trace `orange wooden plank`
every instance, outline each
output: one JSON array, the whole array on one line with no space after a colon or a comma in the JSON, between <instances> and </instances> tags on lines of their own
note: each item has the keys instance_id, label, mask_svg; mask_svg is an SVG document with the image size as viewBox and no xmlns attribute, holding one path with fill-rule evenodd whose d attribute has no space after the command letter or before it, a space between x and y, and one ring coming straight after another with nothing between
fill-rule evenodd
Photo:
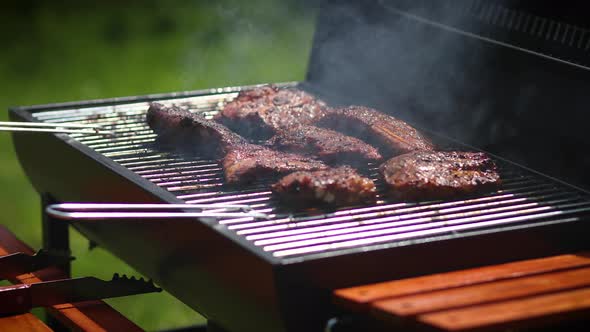
<instances>
[{"instance_id":1,"label":"orange wooden plank","mask_svg":"<svg viewBox=\"0 0 590 332\"><path fill-rule=\"evenodd\" d=\"M590 267L525 277L481 284L401 297L373 302L371 306L382 314L391 314L397 316L407 316L443 310L517 298L587 286L590 286Z\"/></svg>"},{"instance_id":2,"label":"orange wooden plank","mask_svg":"<svg viewBox=\"0 0 590 332\"><path fill-rule=\"evenodd\" d=\"M32 314L28 313L24 314L4 317L0 317L0 331L5 332L21 332L25 331L30 332L49 332L53 331L46 325L42 321Z\"/></svg>"},{"instance_id":3,"label":"orange wooden plank","mask_svg":"<svg viewBox=\"0 0 590 332\"><path fill-rule=\"evenodd\" d=\"M78 303L57 305L47 308L49 313L69 329L75 331L124 331L135 332L144 331L141 328L104 302L102 301L90 301ZM17 238L7 229L0 224L0 255L21 252L32 254L33 250ZM19 283L34 283L46 280L57 279L68 277L61 270L52 267L34 273L24 274L11 281Z\"/></svg>"},{"instance_id":4,"label":"orange wooden plank","mask_svg":"<svg viewBox=\"0 0 590 332\"><path fill-rule=\"evenodd\" d=\"M420 322L445 330L452 331L484 330L491 329L495 330L513 328L539 326L543 324L562 322L573 319L588 319L590 315L590 288L579 289L521 299L507 301L433 313L417 316Z\"/></svg>"},{"instance_id":5,"label":"orange wooden plank","mask_svg":"<svg viewBox=\"0 0 590 332\"><path fill-rule=\"evenodd\" d=\"M383 299L463 286L478 284L493 281L502 280L573 268L585 266L590 266L590 251L576 254L569 254L502 264L425 276L366 285L338 290L334 291L334 302L340 305L356 311L369 310L368 304Z\"/></svg>"}]
</instances>

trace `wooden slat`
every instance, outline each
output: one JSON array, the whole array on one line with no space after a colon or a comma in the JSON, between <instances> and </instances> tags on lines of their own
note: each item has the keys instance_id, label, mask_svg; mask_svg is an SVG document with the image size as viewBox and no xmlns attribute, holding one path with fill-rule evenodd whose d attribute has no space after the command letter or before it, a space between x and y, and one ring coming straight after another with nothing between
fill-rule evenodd
<instances>
[{"instance_id":1,"label":"wooden slat","mask_svg":"<svg viewBox=\"0 0 590 332\"><path fill-rule=\"evenodd\" d=\"M337 290L333 293L335 303L358 312L365 312L383 321L399 323L403 322L425 326L438 330L453 331L480 331L540 326L574 318L590 319L590 252L576 253L497 265L392 281Z\"/></svg>"},{"instance_id":2,"label":"wooden slat","mask_svg":"<svg viewBox=\"0 0 590 332\"><path fill-rule=\"evenodd\" d=\"M0 317L0 331L5 332L21 332L25 331L30 332L51 332L52 330L39 319L31 313L27 313L25 314L17 315L5 317Z\"/></svg>"},{"instance_id":3,"label":"wooden slat","mask_svg":"<svg viewBox=\"0 0 590 332\"><path fill-rule=\"evenodd\" d=\"M107 304L102 301L90 301L71 304L63 304L54 306L47 308L49 313L67 328L74 331L123 331L138 332L143 330ZM4 255L17 252L32 254L33 250L17 238L7 229L0 224L0 255ZM17 283L31 283L40 282L45 280L58 279L67 277L62 271L54 267L36 272L22 275L11 281Z\"/></svg>"},{"instance_id":4,"label":"wooden slat","mask_svg":"<svg viewBox=\"0 0 590 332\"><path fill-rule=\"evenodd\" d=\"M577 254L570 254L503 264L485 267L464 270L431 275L420 277L385 282L337 290L334 293L334 302L339 305L355 311L368 311L370 303L384 299L464 286L509 279L562 270L586 266L590 266L590 251Z\"/></svg>"},{"instance_id":5,"label":"wooden slat","mask_svg":"<svg viewBox=\"0 0 590 332\"><path fill-rule=\"evenodd\" d=\"M590 286L590 267L519 278L499 281L420 294L400 297L378 301L372 303L373 309L378 311L382 314L391 314L401 317L461 307L470 306L497 301L508 300L521 297L525 297L583 287Z\"/></svg>"},{"instance_id":6,"label":"wooden slat","mask_svg":"<svg viewBox=\"0 0 590 332\"><path fill-rule=\"evenodd\" d=\"M512 328L538 326L542 324L550 324L570 319L590 319L590 288L576 289L557 293L507 301L471 307L426 314L417 317L420 322L449 331L467 331Z\"/></svg>"}]
</instances>

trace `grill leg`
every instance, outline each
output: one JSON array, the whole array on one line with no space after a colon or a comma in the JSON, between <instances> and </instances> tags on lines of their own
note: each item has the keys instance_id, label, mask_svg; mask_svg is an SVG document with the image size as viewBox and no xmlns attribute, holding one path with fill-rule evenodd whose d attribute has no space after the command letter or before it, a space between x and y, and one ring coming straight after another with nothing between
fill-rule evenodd
<instances>
[{"instance_id":1,"label":"grill leg","mask_svg":"<svg viewBox=\"0 0 590 332\"><path fill-rule=\"evenodd\" d=\"M47 250L58 250L70 255L69 231L67 222L56 220L45 213L45 208L49 205L56 203L56 202L49 194L42 194L41 197L42 232L43 248ZM57 332L68 331L57 319L45 312L45 320L47 325ZM71 277L71 264L69 261L58 267L66 274L66 277Z\"/></svg>"},{"instance_id":2,"label":"grill leg","mask_svg":"<svg viewBox=\"0 0 590 332\"><path fill-rule=\"evenodd\" d=\"M56 220L45 213L45 208L49 205L57 203L49 194L43 194L41 198L42 204L42 228L43 248L47 250L54 250L61 251L69 255L70 253L69 232L68 223L60 220ZM71 265L69 261L58 267L63 270L69 278L71 275Z\"/></svg>"}]
</instances>

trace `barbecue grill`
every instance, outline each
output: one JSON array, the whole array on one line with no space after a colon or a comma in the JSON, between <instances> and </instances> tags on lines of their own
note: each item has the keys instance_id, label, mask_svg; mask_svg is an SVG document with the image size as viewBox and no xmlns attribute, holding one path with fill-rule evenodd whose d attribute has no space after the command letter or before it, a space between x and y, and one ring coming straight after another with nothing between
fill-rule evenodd
<instances>
[{"instance_id":1,"label":"barbecue grill","mask_svg":"<svg viewBox=\"0 0 590 332\"><path fill-rule=\"evenodd\" d=\"M518 149L530 148L532 140L519 140L517 136L550 130L551 136L539 139L541 145L559 137L572 144L584 143L583 134L554 121L557 115L548 111L545 79L527 91L527 101L510 89L547 75L553 80L551 98L559 99L561 107L577 117L589 73L585 63L562 58L562 54L583 54L589 50L590 33L582 28L546 20L503 3L471 1L466 5L417 6L401 1L325 1L322 6L307 78L304 82L279 84L305 89L333 104L367 104L405 120L428 132L440 146L457 149L489 148L494 154L504 183L499 190L476 196L440 201L405 202L388 197L377 175L377 165L368 164L364 170L378 183L379 199L376 204L333 209L309 208L294 209L283 207L270 191L271 178L245 186L225 184L220 162L155 143L155 135L145 122L145 113L151 101L181 106L210 117L248 86L17 108L11 110L11 120L71 124L98 124L116 135L14 133L14 143L22 166L46 205L55 202L219 203L248 205L255 211L268 214L270 218L194 218L72 221L72 225L93 242L99 244L157 282L163 288L228 331L319 331L335 311L330 302L330 290L366 283L553 254L586 248L590 206L589 192L506 160ZM67 248L64 222L45 216L45 246ZM558 37L550 45L562 53L546 54L533 43L553 33ZM518 159L534 168L537 148ZM424 90L436 88L435 104L426 104ZM446 56L416 56L435 51ZM550 28L529 27L537 21ZM543 148L550 152L556 146L548 144ZM567 124L581 126L570 118ZM464 83L476 81L477 88ZM531 118L525 125L518 121Z\"/></svg>"}]
</instances>

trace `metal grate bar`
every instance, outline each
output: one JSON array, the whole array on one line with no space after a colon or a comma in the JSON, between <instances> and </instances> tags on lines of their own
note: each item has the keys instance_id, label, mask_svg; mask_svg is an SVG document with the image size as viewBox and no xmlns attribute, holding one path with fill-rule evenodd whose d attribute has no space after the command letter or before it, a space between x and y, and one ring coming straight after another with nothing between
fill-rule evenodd
<instances>
[{"instance_id":1,"label":"metal grate bar","mask_svg":"<svg viewBox=\"0 0 590 332\"><path fill-rule=\"evenodd\" d=\"M424 213L407 215L403 218L397 216L389 218L376 218L366 222L357 222L345 224L337 224L315 228L296 231L289 231L250 236L245 237L249 240L255 241L254 244L262 246L284 244L284 246L298 246L300 241L325 242L334 242L338 240L381 234L404 232L417 229L438 227L447 225L446 220L452 220L461 223L468 221L478 221L518 215L550 210L550 206L537 207L539 203L525 203L523 204L516 204L504 207L442 215L437 215L435 211ZM554 202L568 202L568 199ZM402 221L406 218L410 220Z\"/></svg>"},{"instance_id":2,"label":"metal grate bar","mask_svg":"<svg viewBox=\"0 0 590 332\"><path fill-rule=\"evenodd\" d=\"M364 238L334 243L317 245L285 250L278 250L273 253L273 256L277 257L300 256L306 254L310 254L354 247L360 247L388 242L395 242L423 237L433 236L456 232L472 230L493 226L500 226L507 223L512 223L528 221L535 219L539 219L553 217L559 217L566 213L559 211L554 211L533 215L523 216L489 221L476 224L471 224L459 225L447 227L443 227L439 229L431 229L381 236L370 238ZM575 212L588 212L590 209L584 209ZM262 248L266 251L269 251L268 248ZM572 218L570 221L576 220Z\"/></svg>"},{"instance_id":3,"label":"metal grate bar","mask_svg":"<svg viewBox=\"0 0 590 332\"><path fill-rule=\"evenodd\" d=\"M574 46L576 39L579 34L577 46L579 49L588 30L580 27L564 24L563 29L561 23L557 23L546 18L522 12L522 11L511 9L501 5L493 4L485 4L481 7L474 7L467 13L471 16L487 23L512 30L520 31L535 37L556 41L569 46ZM554 35L550 38L552 31Z\"/></svg>"},{"instance_id":4,"label":"metal grate bar","mask_svg":"<svg viewBox=\"0 0 590 332\"><path fill-rule=\"evenodd\" d=\"M272 237L273 232L287 230L287 232L294 232L298 229L306 229L312 232L314 226L360 220L359 224L373 223L389 221L392 216L396 220L401 220L431 216L436 216L442 218L446 218L443 214L462 210L467 211L477 209L476 213L485 214L486 208L490 208L498 205L516 205L518 203L531 201L527 198L520 198L518 199L508 199L471 205L460 205L461 201L453 208L443 209L435 205L401 207L383 211L355 215L351 214L343 216L328 217L315 220L301 220L303 221L291 220L286 224L284 223L252 228L242 228L237 232L243 235L247 235L259 233L265 233ZM259 234L255 239L262 238ZM455 218L456 213L450 215Z\"/></svg>"}]
</instances>

